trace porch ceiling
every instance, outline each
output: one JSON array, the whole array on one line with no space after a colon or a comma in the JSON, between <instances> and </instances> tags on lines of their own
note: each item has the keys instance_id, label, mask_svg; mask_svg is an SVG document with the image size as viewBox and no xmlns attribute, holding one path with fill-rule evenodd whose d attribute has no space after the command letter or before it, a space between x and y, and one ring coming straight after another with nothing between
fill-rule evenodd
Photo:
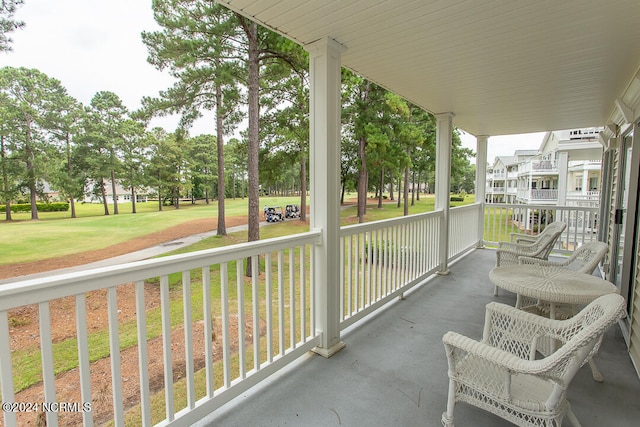
<instances>
[{"instance_id":1,"label":"porch ceiling","mask_svg":"<svg viewBox=\"0 0 640 427\"><path fill-rule=\"evenodd\" d=\"M622 97L640 67L640 7L637 0L414 0L350 0L330 1L308 0L217 0L232 9L304 45L325 37L333 38L347 48L342 64L433 113L454 112L454 125L475 135L499 135L605 125L609 121L616 98Z\"/></svg>"}]
</instances>

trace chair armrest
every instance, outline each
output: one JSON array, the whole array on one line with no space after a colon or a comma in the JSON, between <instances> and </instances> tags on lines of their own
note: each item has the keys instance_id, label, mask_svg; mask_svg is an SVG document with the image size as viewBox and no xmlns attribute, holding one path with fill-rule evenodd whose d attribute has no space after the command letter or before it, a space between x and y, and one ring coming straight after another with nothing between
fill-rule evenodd
<instances>
[{"instance_id":1,"label":"chair armrest","mask_svg":"<svg viewBox=\"0 0 640 427\"><path fill-rule=\"evenodd\" d=\"M502 241L497 243L499 244L498 245L499 249L514 250L526 250L534 245L530 244L519 244L510 242L506 242Z\"/></svg>"},{"instance_id":2,"label":"chair armrest","mask_svg":"<svg viewBox=\"0 0 640 427\"><path fill-rule=\"evenodd\" d=\"M522 233L510 233L510 242L513 243L518 244L527 243L531 243L535 242L536 238L530 235Z\"/></svg>"},{"instance_id":3,"label":"chair armrest","mask_svg":"<svg viewBox=\"0 0 640 427\"><path fill-rule=\"evenodd\" d=\"M456 359L460 359L461 353L483 359L500 368L510 373L521 373L526 374L543 372L545 366L544 359L538 360L529 360L523 359L507 351L492 346L483 342L474 340L458 333L449 331L443 337L443 343L445 347L450 368L454 373Z\"/></svg>"},{"instance_id":4,"label":"chair armrest","mask_svg":"<svg viewBox=\"0 0 640 427\"><path fill-rule=\"evenodd\" d=\"M545 260L539 258L524 256L520 256L519 255L518 260L520 264L532 265L549 266L558 266L560 267L566 265L566 263L558 263Z\"/></svg>"},{"instance_id":5,"label":"chair armrest","mask_svg":"<svg viewBox=\"0 0 640 427\"><path fill-rule=\"evenodd\" d=\"M496 252L496 266L509 265L518 264L518 253L511 251L497 249Z\"/></svg>"}]
</instances>

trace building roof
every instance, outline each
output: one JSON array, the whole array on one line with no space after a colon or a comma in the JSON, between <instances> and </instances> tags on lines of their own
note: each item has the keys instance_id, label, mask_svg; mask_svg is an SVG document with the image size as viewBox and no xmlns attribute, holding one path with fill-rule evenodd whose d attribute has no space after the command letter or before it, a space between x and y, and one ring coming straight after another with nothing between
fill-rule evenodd
<instances>
[{"instance_id":1,"label":"building roof","mask_svg":"<svg viewBox=\"0 0 640 427\"><path fill-rule=\"evenodd\" d=\"M531 150L516 150L514 154L516 156L535 156L537 153L538 155L538 150L534 149L529 149Z\"/></svg>"},{"instance_id":2,"label":"building roof","mask_svg":"<svg viewBox=\"0 0 640 427\"><path fill-rule=\"evenodd\" d=\"M305 46L322 39L331 38L346 48L342 56L343 65L433 113L454 112L454 125L474 135L500 135L605 125L618 120L624 109L616 108L614 101L619 98L627 105L638 102L640 53L640 8L637 1L621 0L522 0L438 0L343 0L339 1L297 0L218 0L223 4Z\"/></svg>"},{"instance_id":3,"label":"building roof","mask_svg":"<svg viewBox=\"0 0 640 427\"><path fill-rule=\"evenodd\" d=\"M499 159L505 166L508 166L517 163L517 157L515 156L499 156L495 159Z\"/></svg>"}]
</instances>

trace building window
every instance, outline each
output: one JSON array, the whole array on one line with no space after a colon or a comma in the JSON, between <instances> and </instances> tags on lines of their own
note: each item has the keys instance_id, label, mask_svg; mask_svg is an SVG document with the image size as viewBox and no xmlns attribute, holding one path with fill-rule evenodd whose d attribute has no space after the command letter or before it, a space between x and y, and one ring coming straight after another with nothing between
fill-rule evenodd
<instances>
[{"instance_id":1,"label":"building window","mask_svg":"<svg viewBox=\"0 0 640 427\"><path fill-rule=\"evenodd\" d=\"M583 179L582 175L577 175L575 178L575 191L582 191L582 179Z\"/></svg>"}]
</instances>

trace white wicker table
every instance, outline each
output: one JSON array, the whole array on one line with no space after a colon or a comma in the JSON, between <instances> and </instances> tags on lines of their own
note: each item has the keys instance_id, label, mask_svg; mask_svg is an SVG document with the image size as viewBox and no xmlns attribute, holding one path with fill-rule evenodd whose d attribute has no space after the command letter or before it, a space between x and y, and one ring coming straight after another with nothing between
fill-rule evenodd
<instances>
[{"instance_id":1,"label":"white wicker table","mask_svg":"<svg viewBox=\"0 0 640 427\"><path fill-rule=\"evenodd\" d=\"M507 265L493 268L489 274L490 279L494 285L517 294L516 308L522 308L521 300L523 296L547 302L550 306L549 318L556 319L555 309L556 304L563 304L580 305L587 304L601 296L612 293L619 293L618 288L610 282L595 276L555 266L523 265ZM603 377L594 362L590 359L589 363L595 380L601 382ZM548 350L555 351L555 343L551 342Z\"/></svg>"},{"instance_id":2,"label":"white wicker table","mask_svg":"<svg viewBox=\"0 0 640 427\"><path fill-rule=\"evenodd\" d=\"M519 309L520 296L524 296L548 302L551 306L551 318L555 318L554 304L565 304L580 305L587 304L601 296L612 293L619 293L617 287L610 282L595 276L566 269L561 267L530 265L507 265L493 268L489 274L491 282L499 287L517 294L519 299L516 305Z\"/></svg>"}]
</instances>

